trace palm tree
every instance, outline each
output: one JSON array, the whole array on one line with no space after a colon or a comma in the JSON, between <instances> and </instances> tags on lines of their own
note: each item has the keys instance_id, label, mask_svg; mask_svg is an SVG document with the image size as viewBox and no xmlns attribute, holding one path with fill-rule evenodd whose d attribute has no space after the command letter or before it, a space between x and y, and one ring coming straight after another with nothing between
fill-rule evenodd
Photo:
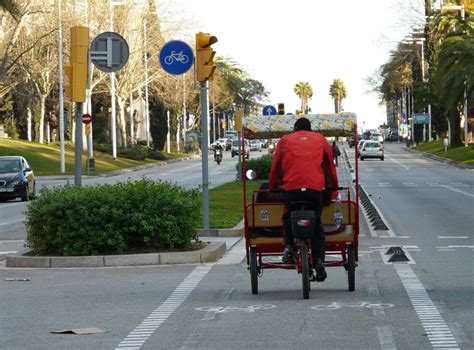
<instances>
[{"instance_id":1,"label":"palm tree","mask_svg":"<svg viewBox=\"0 0 474 350\"><path fill-rule=\"evenodd\" d=\"M340 113L342 109L342 100L347 97L347 91L343 81L340 79L334 79L333 83L331 84L329 92L330 96L334 99L335 109L335 113Z\"/></svg>"},{"instance_id":2,"label":"palm tree","mask_svg":"<svg viewBox=\"0 0 474 350\"><path fill-rule=\"evenodd\" d=\"M308 105L308 98L309 100L313 96L313 92L312 88L308 82L300 82L295 85L294 89L295 95L296 93L301 100L301 112L307 114L309 110Z\"/></svg>"}]
</instances>

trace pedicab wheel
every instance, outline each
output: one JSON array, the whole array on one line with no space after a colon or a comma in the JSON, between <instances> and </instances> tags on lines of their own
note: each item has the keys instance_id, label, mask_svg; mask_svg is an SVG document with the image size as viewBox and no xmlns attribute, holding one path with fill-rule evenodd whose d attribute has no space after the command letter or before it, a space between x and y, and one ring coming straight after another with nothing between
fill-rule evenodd
<instances>
[{"instance_id":1,"label":"pedicab wheel","mask_svg":"<svg viewBox=\"0 0 474 350\"><path fill-rule=\"evenodd\" d=\"M302 263L301 269L302 279L303 295L303 299L309 299L310 286L309 273L308 251L308 247L306 243L302 243L301 246L301 265Z\"/></svg>"},{"instance_id":2,"label":"pedicab wheel","mask_svg":"<svg viewBox=\"0 0 474 350\"><path fill-rule=\"evenodd\" d=\"M355 289L355 269L356 265L355 258L355 249L352 245L348 247L347 252L347 260L348 258L347 264L348 284L348 290L350 291L354 291Z\"/></svg>"},{"instance_id":3,"label":"pedicab wheel","mask_svg":"<svg viewBox=\"0 0 474 350\"><path fill-rule=\"evenodd\" d=\"M257 258L257 254L256 247L250 247L250 266L251 284L252 294L258 294L258 279Z\"/></svg>"}]
</instances>

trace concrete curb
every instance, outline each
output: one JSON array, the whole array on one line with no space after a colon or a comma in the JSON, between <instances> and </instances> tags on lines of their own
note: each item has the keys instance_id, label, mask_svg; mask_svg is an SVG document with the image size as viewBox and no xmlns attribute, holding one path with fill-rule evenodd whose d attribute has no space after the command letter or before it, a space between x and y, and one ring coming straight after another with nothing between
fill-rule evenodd
<instances>
[{"instance_id":1,"label":"concrete curb","mask_svg":"<svg viewBox=\"0 0 474 350\"><path fill-rule=\"evenodd\" d=\"M421 154L423 156L439 162L441 162L458 168L465 169L474 169L474 165L468 165L464 164L448 159L441 157L428 153L410 149L412 148L404 147L404 149L408 152Z\"/></svg>"},{"instance_id":2,"label":"concrete curb","mask_svg":"<svg viewBox=\"0 0 474 350\"><path fill-rule=\"evenodd\" d=\"M196 251L181 252L119 255L82 256L64 257L32 256L24 256L28 251L17 253L6 257L6 268L60 268L83 267L107 267L130 266L156 265L177 264L202 263L216 262L226 253L226 242L211 242L201 249Z\"/></svg>"},{"instance_id":3,"label":"concrete curb","mask_svg":"<svg viewBox=\"0 0 474 350\"><path fill-rule=\"evenodd\" d=\"M181 158L171 159L167 161L157 161L157 162L119 170L117 171L102 174L94 175L81 175L85 179L90 178L109 177L116 176L124 174L134 172L132 171L142 170L155 167L178 162L186 160L200 158L200 155L192 155L192 156ZM36 176L37 179L42 180L73 180L75 175L44 175L42 176Z\"/></svg>"},{"instance_id":4,"label":"concrete curb","mask_svg":"<svg viewBox=\"0 0 474 350\"><path fill-rule=\"evenodd\" d=\"M198 236L201 237L236 237L243 236L244 232L244 228L242 227L243 228L225 229L199 229L198 232Z\"/></svg>"}]
</instances>

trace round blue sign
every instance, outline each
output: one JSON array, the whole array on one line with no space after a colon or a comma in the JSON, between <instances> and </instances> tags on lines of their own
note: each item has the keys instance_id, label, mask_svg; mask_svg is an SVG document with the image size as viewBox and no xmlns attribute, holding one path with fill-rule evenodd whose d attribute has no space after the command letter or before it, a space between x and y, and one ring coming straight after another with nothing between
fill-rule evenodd
<instances>
[{"instance_id":1,"label":"round blue sign","mask_svg":"<svg viewBox=\"0 0 474 350\"><path fill-rule=\"evenodd\" d=\"M276 115L277 113L277 111L275 107L271 105L267 105L263 107L262 111L262 115Z\"/></svg>"},{"instance_id":2,"label":"round blue sign","mask_svg":"<svg viewBox=\"0 0 474 350\"><path fill-rule=\"evenodd\" d=\"M182 41L177 40L173 40L166 43L161 50L159 56L159 60L162 67L167 73L174 75L178 75L183 74L189 70L192 67L194 59L192 48L186 43Z\"/></svg>"}]
</instances>

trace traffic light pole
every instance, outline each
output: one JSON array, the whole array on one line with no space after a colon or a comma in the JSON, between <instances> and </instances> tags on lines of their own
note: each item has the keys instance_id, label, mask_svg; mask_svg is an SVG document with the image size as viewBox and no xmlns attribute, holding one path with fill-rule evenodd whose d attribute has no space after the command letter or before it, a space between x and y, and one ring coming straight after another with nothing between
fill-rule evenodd
<instances>
[{"instance_id":1,"label":"traffic light pole","mask_svg":"<svg viewBox=\"0 0 474 350\"><path fill-rule=\"evenodd\" d=\"M207 126L208 122L208 109L207 80L200 82L201 113L201 141L202 163L202 179L203 201L203 229L209 229L209 192L208 169L208 130Z\"/></svg>"},{"instance_id":2,"label":"traffic light pole","mask_svg":"<svg viewBox=\"0 0 474 350\"><path fill-rule=\"evenodd\" d=\"M76 102L75 107L75 163L74 184L77 186L81 186L82 162L83 141L82 136L82 128L83 102Z\"/></svg>"}]
</instances>

